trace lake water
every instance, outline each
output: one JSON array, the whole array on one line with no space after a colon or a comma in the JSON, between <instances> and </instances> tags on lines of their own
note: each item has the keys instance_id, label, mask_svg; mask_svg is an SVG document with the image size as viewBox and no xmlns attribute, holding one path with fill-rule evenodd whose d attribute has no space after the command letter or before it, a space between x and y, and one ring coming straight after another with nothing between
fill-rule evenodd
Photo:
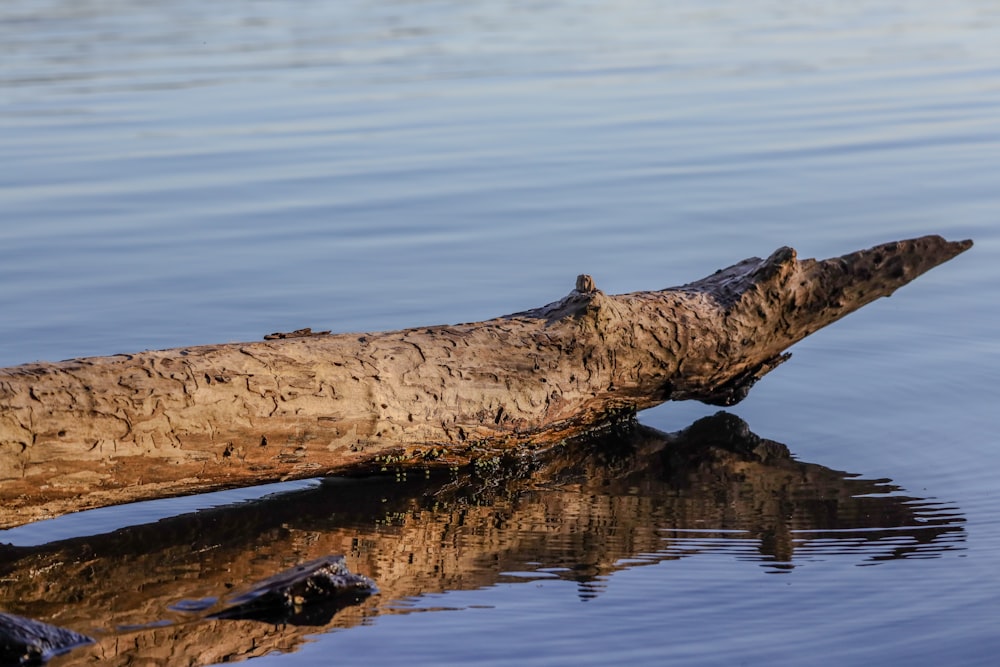
<instances>
[{"instance_id":1,"label":"lake water","mask_svg":"<svg viewBox=\"0 0 1000 667\"><path fill-rule=\"evenodd\" d=\"M280 499L148 522L265 493L241 492L91 512L0 533L0 610L33 617L120 642L122 655L145 664L203 664L258 655L253 664L777 665L990 665L1000 650L1000 223L1000 13L994 3L974 0L846 3L453 0L275 1L4 0L0 19L0 365L262 337L267 332L300 328L365 331L482 319L555 301L586 271L606 293L668 287L789 244L804 257L830 257L886 241L931 233L976 240L974 249L792 348L794 356L729 411L757 436L787 445L798 461L749 473L731 463L687 464L674 473L634 460L599 485L600 466L560 484L517 481L494 494L454 491L428 504L437 480L301 483ZM380 584L383 593L305 630L190 620L166 602L211 597L305 559L337 551ZM639 415L644 425L672 433L717 410L700 404L668 404ZM212 653L213 636L253 636L253 646ZM104 575L105 588L76 587Z\"/></svg>"}]
</instances>

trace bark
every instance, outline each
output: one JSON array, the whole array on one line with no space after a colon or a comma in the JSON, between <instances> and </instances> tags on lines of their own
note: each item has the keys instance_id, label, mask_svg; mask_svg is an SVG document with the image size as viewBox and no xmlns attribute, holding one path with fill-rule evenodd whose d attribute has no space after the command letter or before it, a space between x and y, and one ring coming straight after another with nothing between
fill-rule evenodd
<instances>
[{"instance_id":1,"label":"bark","mask_svg":"<svg viewBox=\"0 0 1000 667\"><path fill-rule=\"evenodd\" d=\"M607 296L583 275L570 295L547 306L482 322L369 334L316 334L304 329L258 342L205 346L26 365L0 370L0 527L96 506L346 471L369 471L386 465L456 466L512 448L526 450L548 446L613 419L670 400L694 399L727 406L741 400L755 381L786 359L788 346L971 247L971 241L951 242L931 236L879 246L824 261L797 260L794 250L783 247L764 260L753 257L691 284L664 290Z\"/></svg>"}]
</instances>

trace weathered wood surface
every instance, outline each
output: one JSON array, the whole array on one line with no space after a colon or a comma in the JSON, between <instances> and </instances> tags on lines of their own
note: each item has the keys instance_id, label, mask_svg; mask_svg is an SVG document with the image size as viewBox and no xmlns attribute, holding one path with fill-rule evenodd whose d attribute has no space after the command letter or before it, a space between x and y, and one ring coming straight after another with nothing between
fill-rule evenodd
<instances>
[{"instance_id":1,"label":"weathered wood surface","mask_svg":"<svg viewBox=\"0 0 1000 667\"><path fill-rule=\"evenodd\" d=\"M799 340L968 249L972 241L948 242L936 235L883 245L824 261L798 260L792 248L781 248L766 259L748 259L694 283L670 289L610 296L596 289L587 275L568 296L547 306L482 322L369 334L271 336L262 342L204 346L17 366L0 371L0 528L73 510L163 496L393 465L456 466L505 449L545 446L614 418L670 400L695 399L724 406L740 401L755 381L785 359L784 350Z\"/></svg>"}]
</instances>

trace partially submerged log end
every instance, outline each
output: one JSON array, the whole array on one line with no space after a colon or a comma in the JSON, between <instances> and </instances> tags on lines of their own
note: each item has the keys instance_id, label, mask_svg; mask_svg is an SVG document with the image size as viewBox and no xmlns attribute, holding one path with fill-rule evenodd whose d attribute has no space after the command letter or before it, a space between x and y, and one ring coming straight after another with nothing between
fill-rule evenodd
<instances>
[{"instance_id":1,"label":"partially submerged log end","mask_svg":"<svg viewBox=\"0 0 1000 667\"><path fill-rule=\"evenodd\" d=\"M255 584L249 590L226 598L223 609L211 614L208 618L229 619L253 619L275 624L286 623L324 626L338 609L357 603L365 597L378 593L377 585L370 578L350 571L343 556L333 555L303 563Z\"/></svg>"},{"instance_id":2,"label":"partially submerged log end","mask_svg":"<svg viewBox=\"0 0 1000 667\"><path fill-rule=\"evenodd\" d=\"M32 619L12 614L0 612L0 665L41 666L51 658L80 646L93 643L93 639L64 628L51 625Z\"/></svg>"},{"instance_id":3,"label":"partially submerged log end","mask_svg":"<svg viewBox=\"0 0 1000 667\"><path fill-rule=\"evenodd\" d=\"M590 276L580 275L568 296L549 305L483 322L367 334L330 334L306 329L268 335L265 341L154 351L0 369L0 528L92 506L337 473L404 466L455 467L494 456L499 451L537 449L668 400L696 400L727 406L741 401L756 381L787 359L788 346L968 249L973 243L930 236L878 246L827 260L798 260L792 248L780 248L766 259L750 258L698 281L677 288L610 296L598 289Z\"/></svg>"}]
</instances>

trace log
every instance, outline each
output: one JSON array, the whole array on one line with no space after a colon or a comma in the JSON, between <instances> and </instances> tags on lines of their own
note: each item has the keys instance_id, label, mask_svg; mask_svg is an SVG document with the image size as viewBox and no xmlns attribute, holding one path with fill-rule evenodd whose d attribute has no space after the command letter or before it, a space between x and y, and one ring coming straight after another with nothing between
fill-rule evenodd
<instances>
[{"instance_id":1,"label":"log","mask_svg":"<svg viewBox=\"0 0 1000 667\"><path fill-rule=\"evenodd\" d=\"M482 322L367 334L316 334L304 329L258 342L212 345L23 365L0 371L0 528L96 506L335 473L368 472L387 466L455 467L514 448L529 452L667 400L696 400L727 406L742 400L756 381L789 357L784 350L797 341L968 249L973 243L929 236L882 245L827 260L797 260L795 250L783 246L766 259L750 258L696 282L669 289L610 296L597 289L589 276L580 276L570 295L546 306Z\"/></svg>"}]
</instances>

